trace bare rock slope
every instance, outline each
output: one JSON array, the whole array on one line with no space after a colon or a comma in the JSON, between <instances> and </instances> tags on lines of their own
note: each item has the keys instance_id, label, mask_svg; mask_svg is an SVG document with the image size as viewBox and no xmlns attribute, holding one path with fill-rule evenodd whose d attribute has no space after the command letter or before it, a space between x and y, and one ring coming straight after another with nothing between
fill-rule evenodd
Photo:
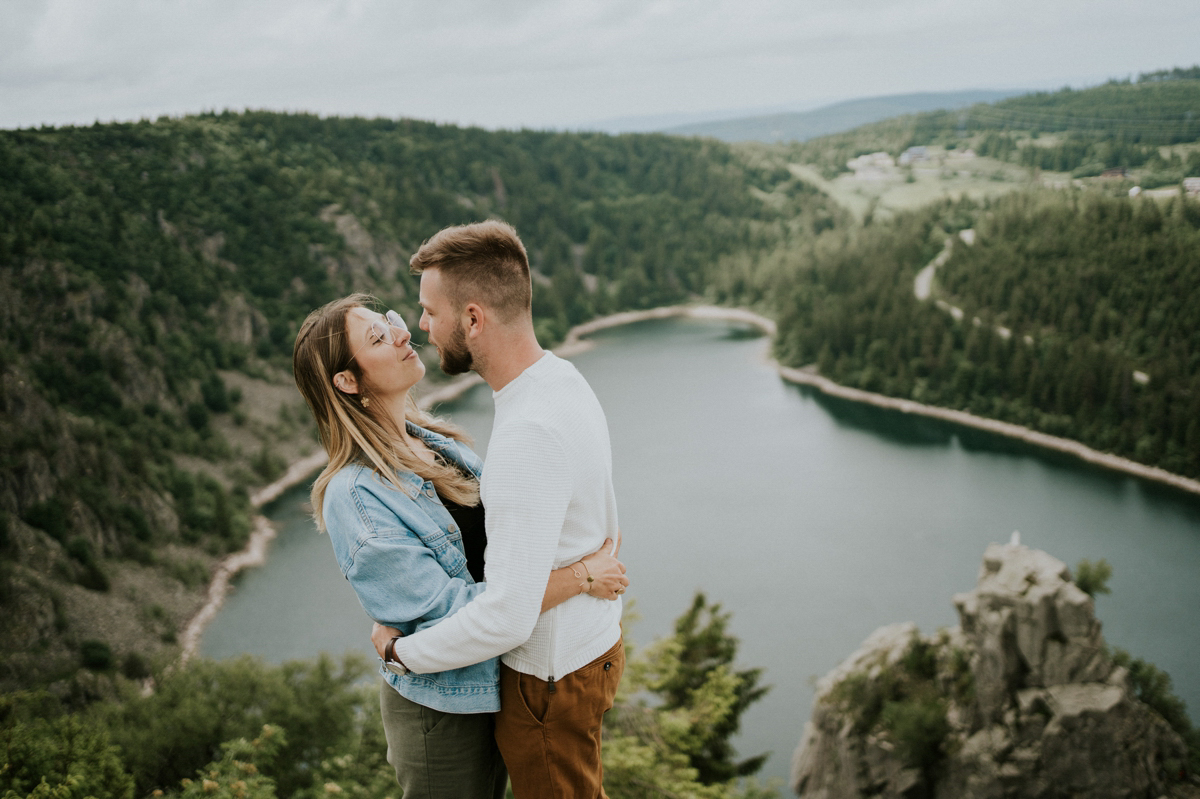
<instances>
[{"instance_id":1,"label":"bare rock slope","mask_svg":"<svg viewBox=\"0 0 1200 799\"><path fill-rule=\"evenodd\" d=\"M791 786L799 796L815 799L850 799L860 797L1031 797L1121 797L1200 796L1182 781L1187 755L1185 742L1158 713L1137 699L1126 669L1114 663L1105 645L1090 597L1072 582L1067 566L1047 553L1014 544L989 546L974 591L954 596L961 627L923 639L911 623L878 629L855 653L818 683L813 713L794 758Z\"/></svg>"}]
</instances>

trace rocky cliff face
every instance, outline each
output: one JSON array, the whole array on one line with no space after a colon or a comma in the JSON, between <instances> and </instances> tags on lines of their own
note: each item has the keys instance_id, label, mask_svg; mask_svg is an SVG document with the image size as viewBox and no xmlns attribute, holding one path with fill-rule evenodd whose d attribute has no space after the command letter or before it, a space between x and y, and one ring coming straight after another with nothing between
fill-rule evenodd
<instances>
[{"instance_id":1,"label":"rocky cliff face","mask_svg":"<svg viewBox=\"0 0 1200 799\"><path fill-rule=\"evenodd\" d=\"M1116 665L1106 649L1090 596L1075 586L1065 565L1048 554L1016 544L989 546L974 591L954 596L961 627L923 639L911 623L878 629L854 654L818 683L813 712L794 759L791 786L799 796L817 799L850 799L858 797L1031 797L1121 797L1200 796L1200 792L1180 782L1188 751L1183 740L1160 715L1136 698L1126 668Z\"/></svg>"}]
</instances>

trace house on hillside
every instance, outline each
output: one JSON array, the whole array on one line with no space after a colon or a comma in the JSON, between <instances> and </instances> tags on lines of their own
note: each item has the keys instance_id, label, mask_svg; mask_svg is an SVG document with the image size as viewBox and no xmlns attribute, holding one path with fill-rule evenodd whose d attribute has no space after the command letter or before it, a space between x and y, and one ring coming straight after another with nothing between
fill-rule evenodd
<instances>
[{"instance_id":1,"label":"house on hillside","mask_svg":"<svg viewBox=\"0 0 1200 799\"><path fill-rule=\"evenodd\" d=\"M913 146L906 149L899 157L898 162L901 166L929 160L928 150L926 146Z\"/></svg>"},{"instance_id":2,"label":"house on hillside","mask_svg":"<svg viewBox=\"0 0 1200 799\"><path fill-rule=\"evenodd\" d=\"M1200 177L1188 177L1183 180L1183 188L1187 195L1191 197L1196 197L1200 196Z\"/></svg>"},{"instance_id":3,"label":"house on hillside","mask_svg":"<svg viewBox=\"0 0 1200 799\"><path fill-rule=\"evenodd\" d=\"M1125 179L1128 175L1128 170L1123 167L1116 167L1114 168L1105 169L1100 175L1101 178L1110 179Z\"/></svg>"},{"instance_id":4,"label":"house on hillside","mask_svg":"<svg viewBox=\"0 0 1200 799\"><path fill-rule=\"evenodd\" d=\"M894 164L892 157L886 152L881 151L873 153L861 155L847 161L847 167L853 171L856 180L875 181L881 181L887 179Z\"/></svg>"}]
</instances>

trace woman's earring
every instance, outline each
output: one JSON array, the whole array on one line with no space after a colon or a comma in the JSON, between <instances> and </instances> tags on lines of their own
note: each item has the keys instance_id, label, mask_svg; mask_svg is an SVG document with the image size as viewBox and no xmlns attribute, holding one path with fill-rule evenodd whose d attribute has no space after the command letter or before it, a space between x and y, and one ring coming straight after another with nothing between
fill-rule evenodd
<instances>
[{"instance_id":1,"label":"woman's earring","mask_svg":"<svg viewBox=\"0 0 1200 799\"><path fill-rule=\"evenodd\" d=\"M361 400L361 404L363 408L368 408L370 404L370 398L364 395Z\"/></svg>"}]
</instances>

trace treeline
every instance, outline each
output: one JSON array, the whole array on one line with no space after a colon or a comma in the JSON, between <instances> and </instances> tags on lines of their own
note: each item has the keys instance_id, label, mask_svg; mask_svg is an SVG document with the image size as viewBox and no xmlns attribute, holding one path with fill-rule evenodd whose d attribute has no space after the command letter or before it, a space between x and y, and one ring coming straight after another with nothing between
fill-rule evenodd
<instances>
[{"instance_id":1,"label":"treeline","mask_svg":"<svg viewBox=\"0 0 1200 799\"><path fill-rule=\"evenodd\" d=\"M1189 68L1181 68L1177 67L1170 69L1159 70L1140 74L1137 80L1138 83L1172 81L1177 80L1195 80L1200 79L1200 64Z\"/></svg>"},{"instance_id":2,"label":"treeline","mask_svg":"<svg viewBox=\"0 0 1200 799\"><path fill-rule=\"evenodd\" d=\"M763 247L834 224L833 204L778 166L748 165L724 145L663 136L498 132L405 120L334 119L274 113L224 113L155 121L0 132L0 550L0 685L59 679L78 667L83 641L98 636L72 620L69 585L104 592L114 561L135 562L189 578L197 569L188 551L211 558L241 546L249 530L248 489L279 472L273 441L310 434L299 412L255 429L256 444L234 449L216 423L244 418L241 392L221 377L233 371L279 384L289 381L291 340L308 310L353 290L368 290L415 319L417 290L406 259L440 227L498 216L515 224L529 247L537 279L535 322L542 342L552 346L574 324L607 312L681 301L702 292L713 264L724 254ZM161 627L162 608L150 608L147 627Z\"/></svg>"},{"instance_id":3,"label":"treeline","mask_svg":"<svg viewBox=\"0 0 1200 799\"><path fill-rule=\"evenodd\" d=\"M860 154L881 150L897 155L913 145L941 145L953 148L973 147L979 153L1032 168L1073 173L1075 177L1094 176L1109 168L1145 168L1156 175L1156 186L1179 181L1183 176L1200 174L1200 157L1194 149L1190 153L1166 152L1161 148L1200 141L1200 67L1145 74L1136 82L1113 82L1085 89L1034 93L957 111L936 111L895 118L793 146L795 159L820 166L830 176L846 169L844 162Z\"/></svg>"},{"instance_id":4,"label":"treeline","mask_svg":"<svg viewBox=\"0 0 1200 799\"><path fill-rule=\"evenodd\" d=\"M386 761L386 743L379 714L378 677L363 684L370 670L363 659L349 656L337 664L325 656L313 661L270 666L250 657L221 662L201 661L156 674L152 693L98 668L95 681L115 681L119 695L81 708L42 690L0 695L0 795L10 798L131 799L136 796L213 797L220 799L319 799L333 795L372 799L397 796L394 772ZM758 669L736 670L734 664L738 641L727 633L729 614L699 594L676 623L676 632L631 659L616 707L606 716L604 736L605 788L614 799L689 795L701 799L769 799L776 792L741 779L758 771L766 755L739 760L729 742L746 708L765 694Z\"/></svg>"},{"instance_id":5,"label":"treeline","mask_svg":"<svg viewBox=\"0 0 1200 799\"><path fill-rule=\"evenodd\" d=\"M816 365L822 374L842 384L1016 423L1189 476L1200 476L1200 292L1200 203L1180 198L1165 202L1108 197L1096 192L1017 193L987 202L945 201L854 232L835 232L808 248L744 261L724 289L731 297L772 304L778 310L777 356L790 366ZM951 239L952 257L936 272L934 298L922 303L914 297L914 278ZM968 247L956 233L973 227L975 244Z\"/></svg>"},{"instance_id":6,"label":"treeline","mask_svg":"<svg viewBox=\"0 0 1200 799\"><path fill-rule=\"evenodd\" d=\"M1200 176L1200 150L1193 150L1184 156L1174 150L1164 155L1158 145L1148 145L1121 139L1106 139L1080 135L1072 135L1049 144L1039 144L1036 139L1023 140L1008 133L988 132L978 141L978 154L1016 163L1032 169L1066 172L1077 178L1098 176L1108 169L1124 169L1143 168L1148 172L1137 182L1147 188L1179 183L1185 176Z\"/></svg>"}]
</instances>

